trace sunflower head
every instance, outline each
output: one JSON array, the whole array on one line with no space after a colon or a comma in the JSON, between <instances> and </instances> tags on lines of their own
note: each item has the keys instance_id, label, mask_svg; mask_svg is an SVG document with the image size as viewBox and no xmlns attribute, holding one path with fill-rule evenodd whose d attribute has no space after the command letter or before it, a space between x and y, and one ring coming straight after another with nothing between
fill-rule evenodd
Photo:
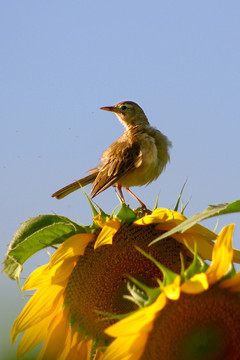
<instances>
[{"instance_id":1,"label":"sunflower head","mask_svg":"<svg viewBox=\"0 0 240 360\"><path fill-rule=\"evenodd\" d=\"M178 300L181 293L188 293L186 288L204 289L217 282L221 273L218 267L209 271L206 281L205 265L199 259L209 259L213 256L219 262L219 257L214 245L215 233L195 223L180 231L172 231L175 227L179 229L187 220L181 213L163 208L157 209L150 213L135 212L123 203L119 212L109 215L100 210L94 209L93 223L88 226L79 225L62 216L52 215L44 215L34 218L23 224L10 245L5 264L5 269L11 277L18 278L25 260L40 249L51 246L56 250L50 259L49 263L36 269L30 276L23 287L23 291L36 290L22 312L15 321L12 330L12 339L13 343L20 333L24 333L19 346L18 355L22 355L33 348L41 342L43 343L39 358L46 359L57 358L61 360L70 358L99 359L103 356L103 349L115 335L104 330L130 313L139 314L143 309L151 319L150 326L147 324L145 329L152 329L160 309L167 307L170 299L174 301ZM191 251L197 248L197 254ZM195 275L199 278L193 281Z\"/></svg>"},{"instance_id":2,"label":"sunflower head","mask_svg":"<svg viewBox=\"0 0 240 360\"><path fill-rule=\"evenodd\" d=\"M236 273L231 263L233 256L232 241L233 225L229 225L222 230L218 237L213 249L212 262L209 267L195 251L193 262L187 269L182 268L181 274L172 274L160 264L157 265L163 270L164 278L158 289L144 289L148 297L153 297L148 306L141 309L112 326L106 330L107 334L117 338L106 351L104 360L116 360L125 358L139 360L149 359L153 360L158 359L176 360L207 359L211 360L220 359L238 359L240 348L239 338L240 330L240 273ZM155 292L155 296L151 295Z\"/></svg>"}]
</instances>

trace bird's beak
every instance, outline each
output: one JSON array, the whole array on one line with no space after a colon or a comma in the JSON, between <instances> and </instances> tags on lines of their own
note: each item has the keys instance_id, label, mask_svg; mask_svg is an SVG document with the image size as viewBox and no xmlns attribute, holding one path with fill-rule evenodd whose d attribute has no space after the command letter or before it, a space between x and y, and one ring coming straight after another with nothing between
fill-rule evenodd
<instances>
[{"instance_id":1,"label":"bird's beak","mask_svg":"<svg viewBox=\"0 0 240 360\"><path fill-rule=\"evenodd\" d=\"M114 106L110 106L106 107L101 107L100 109L102 110L109 111L117 113L121 112L120 111L120 109Z\"/></svg>"}]
</instances>

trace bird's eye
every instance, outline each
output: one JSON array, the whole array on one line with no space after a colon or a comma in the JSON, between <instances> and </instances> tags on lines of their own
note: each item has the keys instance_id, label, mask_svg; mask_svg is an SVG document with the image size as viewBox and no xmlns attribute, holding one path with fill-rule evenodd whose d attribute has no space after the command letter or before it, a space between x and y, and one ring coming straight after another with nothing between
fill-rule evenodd
<instances>
[{"instance_id":1,"label":"bird's eye","mask_svg":"<svg viewBox=\"0 0 240 360\"><path fill-rule=\"evenodd\" d=\"M121 105L121 110L126 110L127 108L124 104L122 107Z\"/></svg>"}]
</instances>

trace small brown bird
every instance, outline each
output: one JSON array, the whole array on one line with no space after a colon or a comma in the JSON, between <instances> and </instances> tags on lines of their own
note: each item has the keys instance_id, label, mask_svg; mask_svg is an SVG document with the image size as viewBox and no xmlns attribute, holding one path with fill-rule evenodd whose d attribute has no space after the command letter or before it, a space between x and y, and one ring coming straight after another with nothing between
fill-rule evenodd
<instances>
[{"instance_id":1,"label":"small brown bird","mask_svg":"<svg viewBox=\"0 0 240 360\"><path fill-rule=\"evenodd\" d=\"M146 209L146 207L140 199L130 191L129 187L134 186L141 186L149 183L158 178L164 168L170 159L169 152L169 147L171 147L171 143L168 138L155 128L151 127L143 110L135 103L131 101L124 101L112 106L100 108L103 110L114 112L118 119L124 125L125 130L121 137L112 144L107 150L103 152L100 162L98 166L88 171L89 175L74 182L55 192L52 196L60 199L66 196L72 192L93 182L90 194L91 199L111 186L116 186L120 194L122 201L124 201L124 197L122 191L122 187L125 187L128 192L141 204L142 208Z\"/></svg>"}]
</instances>

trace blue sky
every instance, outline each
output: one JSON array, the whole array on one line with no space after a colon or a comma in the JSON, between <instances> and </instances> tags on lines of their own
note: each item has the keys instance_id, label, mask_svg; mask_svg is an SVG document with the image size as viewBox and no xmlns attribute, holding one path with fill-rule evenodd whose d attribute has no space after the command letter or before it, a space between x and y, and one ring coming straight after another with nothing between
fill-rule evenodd
<instances>
[{"instance_id":1,"label":"blue sky","mask_svg":"<svg viewBox=\"0 0 240 360\"><path fill-rule=\"evenodd\" d=\"M51 194L61 187L85 175L87 170L97 165L102 151L121 135L123 129L113 114L98 110L102 106L112 105L123 100L134 100L143 108L151 124L163 132L172 141L171 162L158 180L147 187L133 188L136 193L149 207L153 207L158 193L160 207L173 207L182 185L188 179L183 198L184 202L191 200L185 214L189 216L204 209L207 205L232 201L239 198L239 180L240 176L239 155L240 112L239 104L240 84L240 5L238 1L148 1L124 0L120 2L108 1L16 1L0 2L0 33L1 45L0 68L0 114L2 130L0 136L0 146L2 235L0 242L1 260L6 250L6 246L21 223L31 217L45 213L56 213L78 220L85 225L91 223L91 211L81 190L60 201L51 198ZM1 351L9 351L9 333L13 320L23 307L23 301L15 283L0 274L2 292L0 303L4 313L2 324L5 330L0 345ZM113 189L109 189L97 197L96 201L106 212L110 212L119 202ZM38 265L48 261L48 255L44 252L30 260L23 273L23 279ZM239 215L220 217L218 229L230 222L236 222L235 243L239 249ZM126 199L133 208L138 204L126 194ZM203 223L213 229L217 220Z\"/></svg>"}]
</instances>

